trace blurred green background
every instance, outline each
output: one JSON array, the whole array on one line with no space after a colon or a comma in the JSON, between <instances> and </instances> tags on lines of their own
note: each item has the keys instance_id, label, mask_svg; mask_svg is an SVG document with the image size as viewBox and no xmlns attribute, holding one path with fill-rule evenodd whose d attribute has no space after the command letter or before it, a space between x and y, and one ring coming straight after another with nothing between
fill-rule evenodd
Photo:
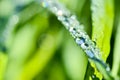
<instances>
[{"instance_id":1,"label":"blurred green background","mask_svg":"<svg viewBox=\"0 0 120 80\"><path fill-rule=\"evenodd\" d=\"M92 62L92 64L88 63L88 59L84 52L76 45L73 39L69 33L64 27L51 12L41 6L39 0L0 0L0 80L101 80L108 79L102 75L105 74L100 72L99 72ZM108 63L111 69L111 76L116 80L120 80L120 51L119 47L120 43L120 4L119 6L120 1L118 0L58 0L62 3L74 14L76 15L78 20L84 25L85 30L91 38L92 40L96 41L96 43L102 52L102 59Z\"/></svg>"}]
</instances>

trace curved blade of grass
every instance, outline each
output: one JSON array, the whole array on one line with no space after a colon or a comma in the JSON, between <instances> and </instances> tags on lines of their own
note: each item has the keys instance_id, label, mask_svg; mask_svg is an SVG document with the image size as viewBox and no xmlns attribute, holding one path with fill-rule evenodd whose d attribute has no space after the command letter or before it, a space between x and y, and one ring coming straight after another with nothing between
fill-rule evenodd
<instances>
[{"instance_id":1,"label":"curved blade of grass","mask_svg":"<svg viewBox=\"0 0 120 80\"><path fill-rule=\"evenodd\" d=\"M111 35L113 24L113 18L114 14L113 9L113 0L91 0L92 2L91 6L92 14L92 26L93 24L92 33L92 38L97 44L100 49L103 53L101 55L103 56L101 56L104 61L106 61L107 58L109 54L110 50L110 41ZM97 71L95 67L95 73L101 80L102 78L102 74Z\"/></svg>"}]
</instances>

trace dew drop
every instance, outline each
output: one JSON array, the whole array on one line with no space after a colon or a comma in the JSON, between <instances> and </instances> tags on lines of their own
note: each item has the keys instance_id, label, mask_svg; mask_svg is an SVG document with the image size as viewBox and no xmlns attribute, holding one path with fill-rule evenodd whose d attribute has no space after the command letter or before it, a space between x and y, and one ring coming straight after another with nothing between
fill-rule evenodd
<instances>
[{"instance_id":1,"label":"dew drop","mask_svg":"<svg viewBox=\"0 0 120 80\"><path fill-rule=\"evenodd\" d=\"M79 45L83 44L84 42L85 44L85 39L82 37L78 37L80 38L76 38L76 43Z\"/></svg>"},{"instance_id":2,"label":"dew drop","mask_svg":"<svg viewBox=\"0 0 120 80\"><path fill-rule=\"evenodd\" d=\"M93 41L94 45L96 45L96 43L97 42Z\"/></svg>"},{"instance_id":3,"label":"dew drop","mask_svg":"<svg viewBox=\"0 0 120 80\"><path fill-rule=\"evenodd\" d=\"M62 16L63 14L63 13L60 9L57 13L58 16Z\"/></svg>"},{"instance_id":4,"label":"dew drop","mask_svg":"<svg viewBox=\"0 0 120 80\"><path fill-rule=\"evenodd\" d=\"M92 75L92 78L95 78L95 75Z\"/></svg>"},{"instance_id":5,"label":"dew drop","mask_svg":"<svg viewBox=\"0 0 120 80\"><path fill-rule=\"evenodd\" d=\"M89 46L87 43L83 44L87 47Z\"/></svg>"},{"instance_id":6,"label":"dew drop","mask_svg":"<svg viewBox=\"0 0 120 80\"><path fill-rule=\"evenodd\" d=\"M110 71L110 67L108 65L106 68L106 71Z\"/></svg>"},{"instance_id":7,"label":"dew drop","mask_svg":"<svg viewBox=\"0 0 120 80\"><path fill-rule=\"evenodd\" d=\"M87 50L85 51L88 56L88 57L93 58L94 56L93 52L91 50Z\"/></svg>"},{"instance_id":8,"label":"dew drop","mask_svg":"<svg viewBox=\"0 0 120 80\"><path fill-rule=\"evenodd\" d=\"M68 17L69 16L63 15L64 19L65 22L69 22Z\"/></svg>"}]
</instances>

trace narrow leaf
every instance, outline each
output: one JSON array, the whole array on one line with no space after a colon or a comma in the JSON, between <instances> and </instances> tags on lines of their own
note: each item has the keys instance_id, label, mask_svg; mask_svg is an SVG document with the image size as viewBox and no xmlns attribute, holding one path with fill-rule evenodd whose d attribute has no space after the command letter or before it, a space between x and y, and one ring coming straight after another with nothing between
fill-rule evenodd
<instances>
[{"instance_id":1,"label":"narrow leaf","mask_svg":"<svg viewBox=\"0 0 120 80\"><path fill-rule=\"evenodd\" d=\"M105 62L109 54L110 50L110 43L111 35L113 24L113 15L114 17L113 8L113 0L91 0L92 2L91 6L92 14L92 27L93 25L92 32L92 38L96 43L98 47L99 47L102 52L102 58ZM95 73L101 80L102 78L102 74L97 71L95 67Z\"/></svg>"}]
</instances>

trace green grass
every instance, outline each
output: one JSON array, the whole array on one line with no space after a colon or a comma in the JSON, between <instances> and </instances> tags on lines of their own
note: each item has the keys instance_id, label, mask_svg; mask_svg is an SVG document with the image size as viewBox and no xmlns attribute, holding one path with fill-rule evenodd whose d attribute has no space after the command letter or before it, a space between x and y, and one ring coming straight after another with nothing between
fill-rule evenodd
<instances>
[{"instance_id":1,"label":"green grass","mask_svg":"<svg viewBox=\"0 0 120 80\"><path fill-rule=\"evenodd\" d=\"M120 78L120 60L119 58L120 54L120 50L119 48L120 42L119 38L120 34L120 21L119 0L64 0L60 0L60 2L64 4L71 12L77 15L77 19L84 25L85 31L90 35L91 39L95 41L97 45L100 49L102 53L101 56L102 60L109 64L111 68L110 76L107 75L104 68L100 66L102 65L97 64L96 63L97 67L93 64L97 62L89 63L89 62L87 57L83 51L76 44L68 32L52 13L40 6L40 3L37 2L32 0L26 0L26 2L22 2L18 0L0 0L0 80L94 80L98 79L100 80L105 79L109 80L112 77L117 80L119 80ZM99 68L99 71L96 69Z\"/></svg>"}]
</instances>

